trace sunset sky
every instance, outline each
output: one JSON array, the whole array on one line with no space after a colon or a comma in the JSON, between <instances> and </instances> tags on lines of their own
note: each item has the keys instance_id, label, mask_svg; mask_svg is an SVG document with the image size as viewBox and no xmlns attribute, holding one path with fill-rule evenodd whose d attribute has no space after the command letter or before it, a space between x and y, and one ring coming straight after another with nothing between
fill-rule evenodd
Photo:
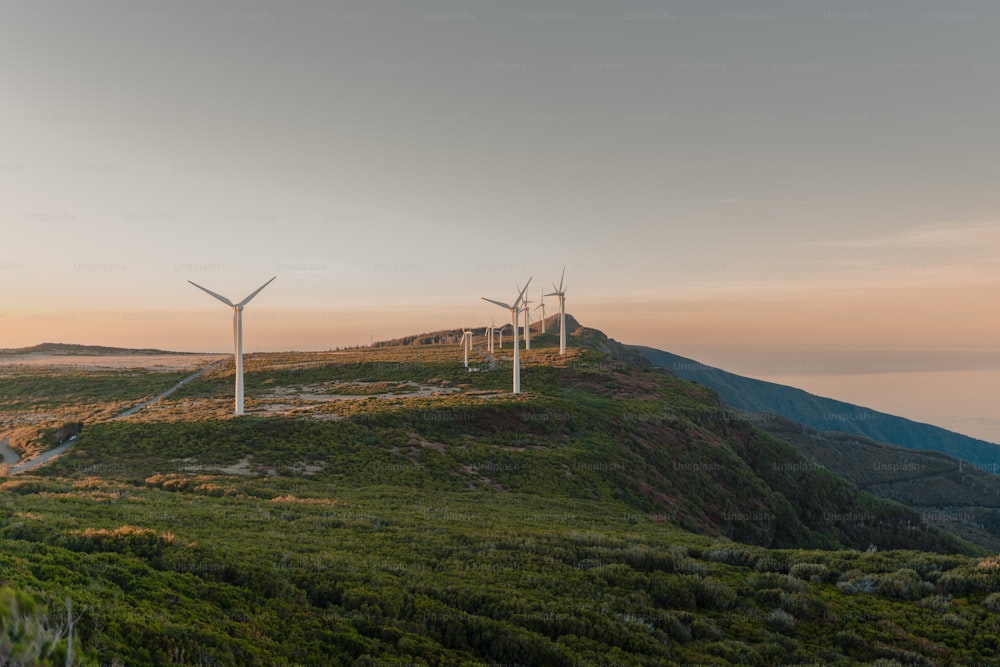
<instances>
[{"instance_id":1,"label":"sunset sky","mask_svg":"<svg viewBox=\"0 0 1000 667\"><path fill-rule=\"evenodd\" d=\"M954 372L976 372L994 386L1000 376L1000 188L996 182L1000 139L1000 6L991 2L463 2L40 2L5 4L0 29L0 348L52 341L222 352L231 346L230 312L186 282L191 279L237 301L275 274L279 277L245 311L246 350L324 349L504 317L479 297L506 299L531 275L533 299L566 268L569 312L624 342L648 344L759 377L889 375L903 379L836 388L838 398L911 396L906 374L954 379L899 409L911 418L967 388ZM967 418L1000 431L989 404L979 402Z\"/></svg>"}]
</instances>

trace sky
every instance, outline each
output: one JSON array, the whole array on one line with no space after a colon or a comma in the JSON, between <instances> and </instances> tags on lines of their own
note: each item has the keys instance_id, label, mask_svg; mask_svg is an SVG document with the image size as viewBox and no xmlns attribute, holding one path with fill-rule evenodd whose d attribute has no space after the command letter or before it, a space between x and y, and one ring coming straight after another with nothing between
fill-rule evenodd
<instances>
[{"instance_id":1,"label":"sky","mask_svg":"<svg viewBox=\"0 0 1000 667\"><path fill-rule=\"evenodd\" d=\"M567 308L579 320L625 342L651 345L755 377L795 379L836 398L869 397L913 418L963 419L1000 441L992 406L963 399L970 386L995 387L999 376L1000 190L996 185L1000 106L1000 6L990 2L891 0L860 2L457 2L39 1L0 5L0 348L50 341L222 352L231 346L230 311L186 282L192 280L237 301L278 275L244 312L245 350L327 349L507 317L480 297L510 300L530 276L533 300L566 270Z\"/></svg>"}]
</instances>

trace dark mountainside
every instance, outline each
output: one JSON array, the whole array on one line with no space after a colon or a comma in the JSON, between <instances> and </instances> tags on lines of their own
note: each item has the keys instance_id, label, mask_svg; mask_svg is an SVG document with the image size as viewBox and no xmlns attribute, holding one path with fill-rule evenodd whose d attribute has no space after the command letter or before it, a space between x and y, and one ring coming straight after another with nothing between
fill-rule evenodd
<instances>
[{"instance_id":1,"label":"dark mountainside","mask_svg":"<svg viewBox=\"0 0 1000 667\"><path fill-rule=\"evenodd\" d=\"M652 348L635 346L636 350L652 363L678 376L712 388L734 409L758 415L777 414L820 431L836 431L860 436L910 449L938 451L993 473L1000 471L1000 446L935 426L921 423L836 400L817 396L795 388L741 376L708 366L687 358Z\"/></svg>"},{"instance_id":2,"label":"dark mountainside","mask_svg":"<svg viewBox=\"0 0 1000 667\"><path fill-rule=\"evenodd\" d=\"M835 432L820 432L776 415L769 419L757 422L758 426L775 436L791 443L804 455L841 477L855 484L861 490L902 503L917 510L923 519L993 551L1000 551L1000 476L988 473L938 452L914 450L877 442L861 436Z\"/></svg>"}]
</instances>

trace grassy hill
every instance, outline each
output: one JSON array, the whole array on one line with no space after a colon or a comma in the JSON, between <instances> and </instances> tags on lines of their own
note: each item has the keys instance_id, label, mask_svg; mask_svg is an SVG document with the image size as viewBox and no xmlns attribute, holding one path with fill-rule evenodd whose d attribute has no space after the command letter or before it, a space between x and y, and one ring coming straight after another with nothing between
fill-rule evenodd
<instances>
[{"instance_id":1,"label":"grassy hill","mask_svg":"<svg viewBox=\"0 0 1000 667\"><path fill-rule=\"evenodd\" d=\"M928 524L912 509L859 491L718 401L713 391L641 364L636 354L592 329L576 327L567 356L558 356L556 335L533 336L533 350L523 353L523 395L511 396L509 358L476 350L471 372L462 366L458 344L387 346L338 352L247 356L247 417L231 417L232 367L221 366L162 401L120 421L93 416L68 454L42 469L1 483L0 555L7 583L54 613L68 595L78 611L78 651L93 663L301 665L313 664L590 665L840 663L968 664L994 656L993 609L1000 609L1000 566L972 545ZM149 376L106 371L119 397L134 389L138 400L149 392ZM2 415L5 424L31 407L12 398ZM37 381L58 389L61 378L39 372ZM93 400L63 389L67 402ZM31 392L29 371L19 390Z\"/></svg>"},{"instance_id":2,"label":"grassy hill","mask_svg":"<svg viewBox=\"0 0 1000 667\"><path fill-rule=\"evenodd\" d=\"M736 375L668 352L637 346L637 350L650 362L679 376L715 389L726 404L737 410L760 415L777 414L820 431L836 431L865 437L877 441L920 450L934 450L994 473L1000 471L1000 446L938 427L913 421L844 402L817 396L795 388Z\"/></svg>"}]
</instances>

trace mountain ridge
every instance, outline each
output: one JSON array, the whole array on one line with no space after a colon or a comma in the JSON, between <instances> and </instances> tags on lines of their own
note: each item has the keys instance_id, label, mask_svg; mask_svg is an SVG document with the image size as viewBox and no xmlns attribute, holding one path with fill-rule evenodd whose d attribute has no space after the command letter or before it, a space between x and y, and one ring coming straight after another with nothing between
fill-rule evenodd
<instances>
[{"instance_id":1,"label":"mountain ridge","mask_svg":"<svg viewBox=\"0 0 1000 667\"><path fill-rule=\"evenodd\" d=\"M735 409L759 415L777 414L822 432L834 431L866 437L875 441L908 448L938 451L991 472L1000 472L1000 445L942 428L830 398L821 397L797 388L738 375L682 356L645 346L631 346L652 363L682 378L694 381L714 389L726 403Z\"/></svg>"}]
</instances>

